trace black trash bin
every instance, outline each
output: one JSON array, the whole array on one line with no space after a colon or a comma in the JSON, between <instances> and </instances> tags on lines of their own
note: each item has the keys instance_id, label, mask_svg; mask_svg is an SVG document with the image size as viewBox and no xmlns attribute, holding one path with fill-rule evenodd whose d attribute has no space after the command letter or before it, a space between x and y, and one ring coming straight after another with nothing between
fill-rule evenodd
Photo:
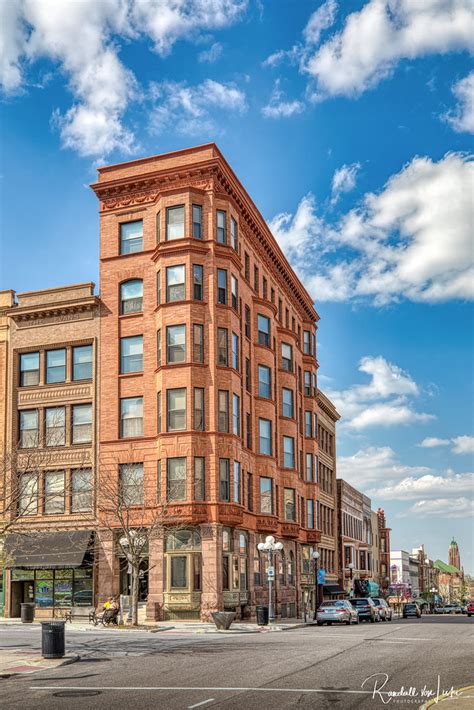
<instances>
[{"instance_id":1,"label":"black trash bin","mask_svg":"<svg viewBox=\"0 0 474 710\"><path fill-rule=\"evenodd\" d=\"M25 603L21 603L21 623L31 623L34 621L35 611L35 602L27 602Z\"/></svg>"},{"instance_id":2,"label":"black trash bin","mask_svg":"<svg viewBox=\"0 0 474 710\"><path fill-rule=\"evenodd\" d=\"M269 619L269 607L265 605L257 605L256 608L257 624L263 626L268 625Z\"/></svg>"},{"instance_id":3,"label":"black trash bin","mask_svg":"<svg viewBox=\"0 0 474 710\"><path fill-rule=\"evenodd\" d=\"M57 620L41 622L42 628L42 656L49 659L54 658L62 658L65 654L65 621Z\"/></svg>"}]
</instances>

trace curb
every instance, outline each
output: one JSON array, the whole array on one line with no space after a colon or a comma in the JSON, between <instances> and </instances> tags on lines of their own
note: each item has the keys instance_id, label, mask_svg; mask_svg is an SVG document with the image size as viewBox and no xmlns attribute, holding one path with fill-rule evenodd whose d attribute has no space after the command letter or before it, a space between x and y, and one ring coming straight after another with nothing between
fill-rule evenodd
<instances>
[{"instance_id":1,"label":"curb","mask_svg":"<svg viewBox=\"0 0 474 710\"><path fill-rule=\"evenodd\" d=\"M453 703L453 707L457 707L455 704L457 700L462 701L466 701L470 699L461 695L462 696L455 696L445 695L430 700L420 706L419 710L428 710L439 703L449 701ZM466 691L474 691L474 685L469 685L464 687L456 689L456 693L463 693Z\"/></svg>"},{"instance_id":2,"label":"curb","mask_svg":"<svg viewBox=\"0 0 474 710\"><path fill-rule=\"evenodd\" d=\"M80 660L80 655L74 655L64 659L62 662L55 666L47 667L40 667L32 672L38 672L54 670L65 666L70 665ZM31 675L31 672L26 673L18 672L11 672L7 671L0 671L0 679L6 679L16 677L16 676ZM34 666L31 667L34 669Z\"/></svg>"}]
</instances>

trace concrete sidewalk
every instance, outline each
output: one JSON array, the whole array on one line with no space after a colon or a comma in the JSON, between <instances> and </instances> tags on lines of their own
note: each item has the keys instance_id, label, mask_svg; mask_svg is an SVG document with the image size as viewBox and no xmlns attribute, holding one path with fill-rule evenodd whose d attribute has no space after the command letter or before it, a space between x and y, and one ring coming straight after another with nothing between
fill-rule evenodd
<instances>
[{"instance_id":1,"label":"concrete sidewalk","mask_svg":"<svg viewBox=\"0 0 474 710\"><path fill-rule=\"evenodd\" d=\"M78 655L69 654L60 659L45 659L40 655L38 651L28 650L2 649L0 652L0 678L7 678L16 675L22 675L34 673L43 670L48 670L72 663L78 660Z\"/></svg>"}]
</instances>

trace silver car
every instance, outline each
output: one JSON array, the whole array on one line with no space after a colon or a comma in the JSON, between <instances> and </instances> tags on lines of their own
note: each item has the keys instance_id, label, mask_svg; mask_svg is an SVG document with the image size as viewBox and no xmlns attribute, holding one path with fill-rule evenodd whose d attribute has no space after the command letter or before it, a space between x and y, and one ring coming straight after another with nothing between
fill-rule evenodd
<instances>
[{"instance_id":1,"label":"silver car","mask_svg":"<svg viewBox=\"0 0 474 710\"><path fill-rule=\"evenodd\" d=\"M321 604L317 611L316 621L318 626L321 626L325 623L330 626L333 622L338 623L344 623L347 625L354 623L358 624L359 620L357 610L346 600L337 600L333 601L326 601Z\"/></svg>"},{"instance_id":2,"label":"silver car","mask_svg":"<svg viewBox=\"0 0 474 710\"><path fill-rule=\"evenodd\" d=\"M379 618L383 621L392 621L392 610L385 600L381 598L371 598L377 608L379 614Z\"/></svg>"}]
</instances>

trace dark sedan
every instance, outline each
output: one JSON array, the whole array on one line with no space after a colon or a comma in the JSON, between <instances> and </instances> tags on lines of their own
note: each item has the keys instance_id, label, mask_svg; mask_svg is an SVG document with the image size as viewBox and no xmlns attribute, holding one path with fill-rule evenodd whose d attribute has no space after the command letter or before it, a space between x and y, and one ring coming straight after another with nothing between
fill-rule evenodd
<instances>
[{"instance_id":1,"label":"dark sedan","mask_svg":"<svg viewBox=\"0 0 474 710\"><path fill-rule=\"evenodd\" d=\"M413 617L417 618L421 618L421 611L419 606L415 603L406 603L403 609L403 618L409 618Z\"/></svg>"}]
</instances>

